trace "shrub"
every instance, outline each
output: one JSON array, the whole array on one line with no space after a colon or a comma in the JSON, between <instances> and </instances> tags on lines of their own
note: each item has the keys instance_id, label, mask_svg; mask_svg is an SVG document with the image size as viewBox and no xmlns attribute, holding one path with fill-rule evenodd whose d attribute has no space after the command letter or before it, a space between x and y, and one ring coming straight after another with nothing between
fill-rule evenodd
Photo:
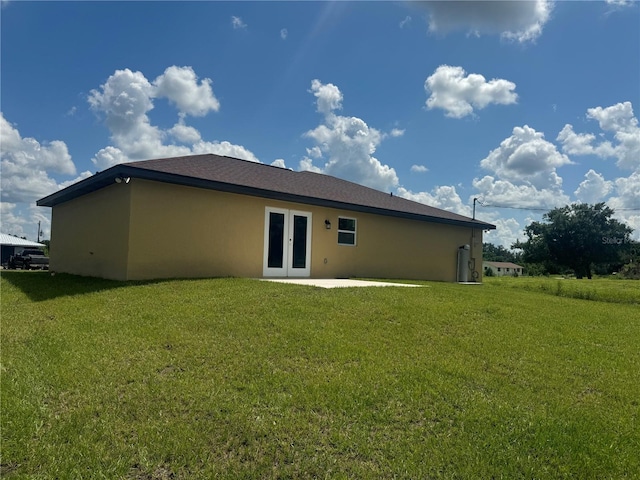
<instances>
[{"instance_id":1,"label":"shrub","mask_svg":"<svg viewBox=\"0 0 640 480\"><path fill-rule=\"evenodd\" d=\"M640 280L640 263L631 263L624 265L620 271L621 278L629 279Z\"/></svg>"}]
</instances>

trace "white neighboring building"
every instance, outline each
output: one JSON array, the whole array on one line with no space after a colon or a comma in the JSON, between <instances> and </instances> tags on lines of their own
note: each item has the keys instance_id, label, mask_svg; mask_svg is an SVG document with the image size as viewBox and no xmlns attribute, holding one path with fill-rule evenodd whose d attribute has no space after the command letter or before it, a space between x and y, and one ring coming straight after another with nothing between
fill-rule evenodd
<instances>
[{"instance_id":1,"label":"white neighboring building","mask_svg":"<svg viewBox=\"0 0 640 480\"><path fill-rule=\"evenodd\" d=\"M42 249L46 246L40 243L34 242L4 233L0 233L0 264L5 265L8 261L10 256L20 252L26 248L35 248Z\"/></svg>"},{"instance_id":2,"label":"white neighboring building","mask_svg":"<svg viewBox=\"0 0 640 480\"><path fill-rule=\"evenodd\" d=\"M524 268L522 266L509 262L503 262L483 261L483 270L488 269L492 270L494 276L519 276L523 275Z\"/></svg>"}]
</instances>

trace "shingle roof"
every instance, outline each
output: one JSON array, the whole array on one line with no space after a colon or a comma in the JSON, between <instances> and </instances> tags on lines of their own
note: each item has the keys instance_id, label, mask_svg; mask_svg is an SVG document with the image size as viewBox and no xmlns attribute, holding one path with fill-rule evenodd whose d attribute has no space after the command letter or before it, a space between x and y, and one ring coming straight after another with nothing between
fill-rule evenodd
<instances>
[{"instance_id":1,"label":"shingle roof","mask_svg":"<svg viewBox=\"0 0 640 480\"><path fill-rule=\"evenodd\" d=\"M111 184L117 176L138 178L244 194L309 204L437 222L469 226L485 229L496 229L493 225L386 193L334 177L307 171L299 172L249 161L211 154L137 161L118 165L37 201L39 206L54 206Z\"/></svg>"}]
</instances>

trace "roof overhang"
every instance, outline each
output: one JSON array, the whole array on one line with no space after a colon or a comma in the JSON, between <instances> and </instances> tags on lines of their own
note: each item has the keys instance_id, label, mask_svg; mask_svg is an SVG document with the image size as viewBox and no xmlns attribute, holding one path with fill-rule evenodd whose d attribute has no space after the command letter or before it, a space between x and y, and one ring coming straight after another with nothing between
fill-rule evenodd
<instances>
[{"instance_id":1,"label":"roof overhang","mask_svg":"<svg viewBox=\"0 0 640 480\"><path fill-rule=\"evenodd\" d=\"M216 181L140 168L125 164L119 164L56 192L37 201L38 206L52 207L114 184L119 179L129 178L147 180L232 193L254 196L271 199L339 209L401 218L487 230L496 229L495 225L471 219L467 221L386 209L288 193L223 182Z\"/></svg>"}]
</instances>

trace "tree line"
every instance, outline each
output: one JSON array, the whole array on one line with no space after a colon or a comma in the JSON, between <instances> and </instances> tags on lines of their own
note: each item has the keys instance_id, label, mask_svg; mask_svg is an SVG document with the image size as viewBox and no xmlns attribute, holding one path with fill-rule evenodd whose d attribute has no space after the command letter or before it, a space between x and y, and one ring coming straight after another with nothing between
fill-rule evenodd
<instances>
[{"instance_id":1,"label":"tree line","mask_svg":"<svg viewBox=\"0 0 640 480\"><path fill-rule=\"evenodd\" d=\"M629 278L640 278L640 243L631 239L633 229L613 218L614 210L602 203L593 204L573 204L553 209L543 215L543 221L530 223L525 229L526 240L514 243L509 250L501 246L495 246L489 243L483 244L483 259L487 261L504 261L523 265L528 275L573 274L578 278L592 278L593 274L605 275L619 272Z\"/></svg>"}]
</instances>

